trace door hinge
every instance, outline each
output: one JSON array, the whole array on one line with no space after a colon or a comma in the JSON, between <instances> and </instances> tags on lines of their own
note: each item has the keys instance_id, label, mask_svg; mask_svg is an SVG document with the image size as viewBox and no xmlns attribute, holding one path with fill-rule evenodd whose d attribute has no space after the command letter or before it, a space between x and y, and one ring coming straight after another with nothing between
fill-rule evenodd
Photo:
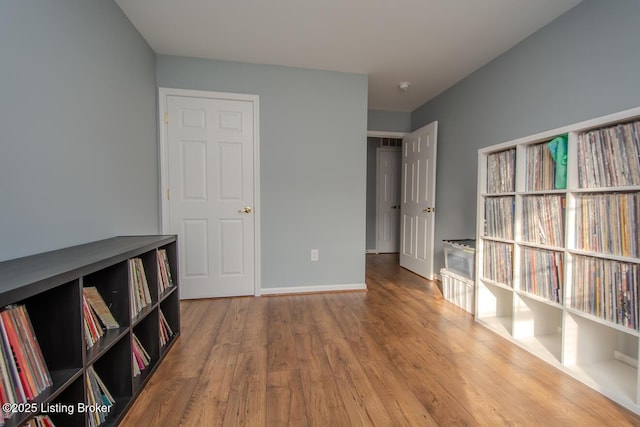
<instances>
[{"instance_id":1,"label":"door hinge","mask_svg":"<svg viewBox=\"0 0 640 427\"><path fill-rule=\"evenodd\" d=\"M168 116L168 112L165 112L164 120L167 125L169 122Z\"/></svg>"},{"instance_id":2,"label":"door hinge","mask_svg":"<svg viewBox=\"0 0 640 427\"><path fill-rule=\"evenodd\" d=\"M170 189L167 189L167 200L170 200Z\"/></svg>"}]
</instances>

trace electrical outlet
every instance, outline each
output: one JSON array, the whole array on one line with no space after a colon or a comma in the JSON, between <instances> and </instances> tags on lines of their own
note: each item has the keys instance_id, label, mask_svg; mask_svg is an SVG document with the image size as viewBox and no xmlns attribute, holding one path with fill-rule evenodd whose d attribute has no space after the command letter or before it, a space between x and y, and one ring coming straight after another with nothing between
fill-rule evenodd
<instances>
[{"instance_id":1,"label":"electrical outlet","mask_svg":"<svg viewBox=\"0 0 640 427\"><path fill-rule=\"evenodd\" d=\"M318 261L319 253L318 249L311 249L310 256L311 261Z\"/></svg>"}]
</instances>

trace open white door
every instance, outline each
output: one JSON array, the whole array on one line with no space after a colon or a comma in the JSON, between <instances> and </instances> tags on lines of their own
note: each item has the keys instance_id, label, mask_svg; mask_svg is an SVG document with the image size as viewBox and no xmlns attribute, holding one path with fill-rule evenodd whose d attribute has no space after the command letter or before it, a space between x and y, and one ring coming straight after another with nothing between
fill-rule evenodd
<instances>
[{"instance_id":1,"label":"open white door","mask_svg":"<svg viewBox=\"0 0 640 427\"><path fill-rule=\"evenodd\" d=\"M163 182L166 186L166 198L163 202L163 228L166 232L178 235L179 271L182 298L202 298L247 295L257 294L257 235L255 163L256 123L257 98L202 92L182 94L161 93L161 101L166 109L164 119L166 127L163 136Z\"/></svg>"},{"instance_id":2,"label":"open white door","mask_svg":"<svg viewBox=\"0 0 640 427\"><path fill-rule=\"evenodd\" d=\"M400 262L401 266L429 279L433 279L433 266L435 211L436 168L437 122L433 122L403 138L402 165L401 239Z\"/></svg>"}]
</instances>

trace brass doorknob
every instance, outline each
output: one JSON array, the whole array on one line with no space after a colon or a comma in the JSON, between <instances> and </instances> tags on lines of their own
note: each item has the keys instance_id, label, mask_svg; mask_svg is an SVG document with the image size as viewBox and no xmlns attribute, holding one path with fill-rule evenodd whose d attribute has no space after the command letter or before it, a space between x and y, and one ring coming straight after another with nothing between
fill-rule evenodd
<instances>
[{"instance_id":1,"label":"brass doorknob","mask_svg":"<svg viewBox=\"0 0 640 427\"><path fill-rule=\"evenodd\" d=\"M248 206L243 209L238 211L240 212L238 213L250 213L252 211L251 207Z\"/></svg>"}]
</instances>

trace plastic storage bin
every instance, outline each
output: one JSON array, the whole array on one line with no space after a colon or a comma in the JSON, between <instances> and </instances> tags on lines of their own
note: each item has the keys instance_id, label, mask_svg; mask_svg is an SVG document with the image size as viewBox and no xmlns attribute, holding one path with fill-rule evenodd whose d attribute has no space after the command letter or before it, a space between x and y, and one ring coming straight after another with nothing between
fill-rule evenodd
<instances>
[{"instance_id":1,"label":"plastic storage bin","mask_svg":"<svg viewBox=\"0 0 640 427\"><path fill-rule=\"evenodd\" d=\"M475 239L465 239L463 240L443 240L443 245L445 257L445 268L450 272L454 273L470 280L474 280L475 276Z\"/></svg>"},{"instance_id":2,"label":"plastic storage bin","mask_svg":"<svg viewBox=\"0 0 640 427\"><path fill-rule=\"evenodd\" d=\"M446 300L472 314L474 313L474 302L475 282L471 280L453 273L445 269L441 269L440 271L443 289L443 295Z\"/></svg>"}]
</instances>

